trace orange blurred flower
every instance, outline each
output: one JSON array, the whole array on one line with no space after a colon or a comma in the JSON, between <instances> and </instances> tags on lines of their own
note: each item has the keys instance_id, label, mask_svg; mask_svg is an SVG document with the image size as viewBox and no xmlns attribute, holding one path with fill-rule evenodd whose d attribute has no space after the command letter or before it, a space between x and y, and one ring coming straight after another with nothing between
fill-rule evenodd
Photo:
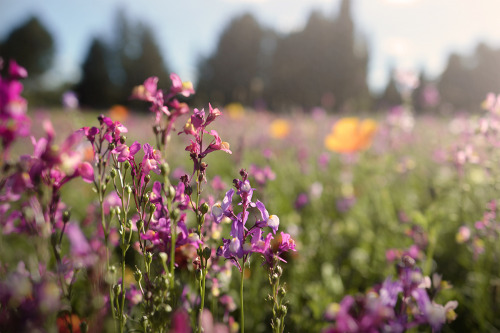
<instances>
[{"instance_id":1,"label":"orange blurred flower","mask_svg":"<svg viewBox=\"0 0 500 333\"><path fill-rule=\"evenodd\" d=\"M284 138L289 134L290 130L290 126L289 122L283 119L277 119L272 122L270 128L270 135L274 138L280 139Z\"/></svg>"},{"instance_id":2,"label":"orange blurred flower","mask_svg":"<svg viewBox=\"0 0 500 333\"><path fill-rule=\"evenodd\" d=\"M70 331L74 333L79 333L81 332L80 328L81 320L76 314L65 314L57 318L57 321L58 333L69 333Z\"/></svg>"},{"instance_id":3,"label":"orange blurred flower","mask_svg":"<svg viewBox=\"0 0 500 333\"><path fill-rule=\"evenodd\" d=\"M109 115L112 120L117 121L123 122L128 116L129 111L128 110L125 106L121 105L113 105L109 111Z\"/></svg>"},{"instance_id":4,"label":"orange blurred flower","mask_svg":"<svg viewBox=\"0 0 500 333\"><path fill-rule=\"evenodd\" d=\"M330 134L325 139L325 144L326 148L332 151L340 153L351 153L367 149L371 144L374 135L377 129L377 123L371 119L366 119L362 121L354 117L342 118L335 123Z\"/></svg>"}]
</instances>

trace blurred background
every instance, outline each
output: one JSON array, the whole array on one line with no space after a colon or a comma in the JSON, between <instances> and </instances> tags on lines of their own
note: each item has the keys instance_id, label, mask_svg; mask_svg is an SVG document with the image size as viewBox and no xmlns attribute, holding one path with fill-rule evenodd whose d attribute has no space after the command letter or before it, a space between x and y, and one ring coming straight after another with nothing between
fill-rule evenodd
<instances>
[{"instance_id":1,"label":"blurred background","mask_svg":"<svg viewBox=\"0 0 500 333\"><path fill-rule=\"evenodd\" d=\"M14 59L27 68L30 76L26 83L26 95L31 104L46 106L60 105L63 92L70 90L75 91L83 108L107 108L116 103L129 105L128 97L133 86L140 84L149 76L158 76L162 85L169 85L168 73L175 72L185 81L192 81L197 91L195 105L211 102L219 106L237 102L249 107L280 112L298 108L306 111L318 106L332 112L381 109L400 104L402 90L411 89L417 111L445 112L476 109L488 91L500 91L500 32L497 15L500 11L500 2L495 0L469 1L441 0L200 0L173 1L153 0L142 2L130 0L83 1L31 0L2 0L0 4L0 55L5 60Z\"/></svg>"}]
</instances>

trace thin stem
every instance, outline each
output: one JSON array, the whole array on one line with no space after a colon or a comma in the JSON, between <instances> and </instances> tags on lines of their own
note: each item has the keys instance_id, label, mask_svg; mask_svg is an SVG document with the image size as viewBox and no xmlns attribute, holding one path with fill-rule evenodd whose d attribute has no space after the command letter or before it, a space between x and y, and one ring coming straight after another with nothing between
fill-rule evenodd
<instances>
[{"instance_id":1,"label":"thin stem","mask_svg":"<svg viewBox=\"0 0 500 333\"><path fill-rule=\"evenodd\" d=\"M172 232L171 237L171 241L170 262L170 286L172 294L173 294L174 290L174 286L175 260L175 249L177 234L177 229L176 231L177 226L177 222L173 219L171 219L172 226L171 230Z\"/></svg>"},{"instance_id":2,"label":"thin stem","mask_svg":"<svg viewBox=\"0 0 500 333\"><path fill-rule=\"evenodd\" d=\"M243 263L241 271L240 290L240 332L243 333L244 333L244 300L243 295L244 287L244 273L245 267L244 263Z\"/></svg>"}]
</instances>

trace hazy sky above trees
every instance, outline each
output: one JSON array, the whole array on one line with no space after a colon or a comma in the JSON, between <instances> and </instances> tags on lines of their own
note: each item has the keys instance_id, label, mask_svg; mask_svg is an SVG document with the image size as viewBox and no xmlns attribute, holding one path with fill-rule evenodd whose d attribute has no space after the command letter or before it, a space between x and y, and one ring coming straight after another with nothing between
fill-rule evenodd
<instances>
[{"instance_id":1,"label":"hazy sky above trees","mask_svg":"<svg viewBox=\"0 0 500 333\"><path fill-rule=\"evenodd\" d=\"M200 56L212 53L216 45L220 33L234 16L247 12L254 14L262 25L284 33L301 29L312 11L317 9L326 15L336 15L340 0L194 0L176 1L154 0L143 1L129 0L43 0L2 0L0 4L0 39L4 38L10 30L32 15L37 15L54 36L57 54L56 66L53 71L54 77L60 76L64 79L78 75L79 67L94 35L111 39L117 8L124 8L128 16L149 24L154 30L169 67L180 75L183 80L196 80L196 64ZM369 83L374 90L385 87L389 68L424 69L432 77L441 74L450 52L471 53L479 41L484 41L494 47L500 47L500 31L498 24L498 14L500 10L500 0L465 1L444 0L353 0L354 20L359 33L367 39L370 48Z\"/></svg>"}]
</instances>

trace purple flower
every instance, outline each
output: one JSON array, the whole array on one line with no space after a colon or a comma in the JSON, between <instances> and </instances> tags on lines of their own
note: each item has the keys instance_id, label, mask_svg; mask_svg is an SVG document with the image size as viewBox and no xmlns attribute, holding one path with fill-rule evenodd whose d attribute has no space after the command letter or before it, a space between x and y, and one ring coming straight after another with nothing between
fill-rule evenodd
<instances>
[{"instance_id":1,"label":"purple flower","mask_svg":"<svg viewBox=\"0 0 500 333\"><path fill-rule=\"evenodd\" d=\"M256 206L259 210L261 213L262 220L256 222L257 227L267 226L271 228L275 235L279 226L279 218L275 215L269 215L269 214L263 203L258 200L257 199Z\"/></svg>"},{"instance_id":2,"label":"purple flower","mask_svg":"<svg viewBox=\"0 0 500 333\"><path fill-rule=\"evenodd\" d=\"M234 189L230 189L226 194L222 202L222 203L215 204L212 208L211 212L214 220L217 224L219 224L224 216L231 216L230 211L231 206L232 202L232 198L234 194Z\"/></svg>"},{"instance_id":3,"label":"purple flower","mask_svg":"<svg viewBox=\"0 0 500 333\"><path fill-rule=\"evenodd\" d=\"M62 103L64 108L69 109L77 109L79 105L79 101L76 94L72 91L68 91L64 93L62 97Z\"/></svg>"},{"instance_id":4,"label":"purple flower","mask_svg":"<svg viewBox=\"0 0 500 333\"><path fill-rule=\"evenodd\" d=\"M71 223L67 223L66 228L66 233L70 242L71 246L71 254L72 258L77 266L91 267L98 259L84 235L78 225Z\"/></svg>"}]
</instances>

